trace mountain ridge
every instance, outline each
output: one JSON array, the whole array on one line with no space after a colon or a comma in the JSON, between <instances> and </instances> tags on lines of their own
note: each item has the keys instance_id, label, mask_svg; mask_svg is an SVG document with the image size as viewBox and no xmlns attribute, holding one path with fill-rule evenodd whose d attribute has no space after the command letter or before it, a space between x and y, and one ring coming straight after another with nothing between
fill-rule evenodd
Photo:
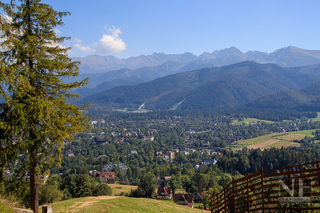
<instances>
[{"instance_id":1,"label":"mountain ridge","mask_svg":"<svg viewBox=\"0 0 320 213\"><path fill-rule=\"evenodd\" d=\"M240 62L242 61L251 60L260 63L274 63L281 66L288 67L293 67L311 65L320 63L320 50L308 50L296 47L290 46L278 49L271 53L267 53L259 51L248 51L244 53L235 47L232 47L214 51L211 53L205 52L197 56L189 52L178 54L154 53L151 55L141 55L124 59L120 59L113 56L108 56L90 55L83 58L79 57L74 57L73 60L81 62L80 71L81 74L90 73L109 72L107 71L117 70L125 68L132 69L136 69L144 67L158 66L168 61L172 61L180 63L188 63L195 62L200 63L202 62L209 63L213 66L222 66Z\"/></svg>"},{"instance_id":2,"label":"mountain ridge","mask_svg":"<svg viewBox=\"0 0 320 213\"><path fill-rule=\"evenodd\" d=\"M279 49L270 54L257 51L249 51L243 53L235 47L232 47L221 50L217 50L211 53L204 53L198 56L193 55L192 53L174 54L155 53L148 56L131 57L127 59L118 59L113 56L103 56L95 55L84 58L74 58L74 60L84 60L80 69L80 73L87 69L88 74L80 74L76 79L66 79L66 83L77 80L80 81L87 77L91 79L89 84L84 88L75 91L83 97L107 90L118 86L131 85L135 85L153 80L157 78L177 73L211 67L219 67L242 62L246 60L250 60L259 63L274 63L283 66L290 64L295 66L308 65L320 63L320 50L306 50L299 48L290 46L288 47ZM111 70L117 66L124 67L118 70ZM139 63L139 60L143 60L143 64ZM138 66L140 68L131 69Z\"/></svg>"},{"instance_id":3,"label":"mountain ridge","mask_svg":"<svg viewBox=\"0 0 320 213\"><path fill-rule=\"evenodd\" d=\"M284 68L274 64L261 64L251 61L246 61L240 63L227 66L200 69L187 72L178 73L158 78L154 80L144 83L138 85L117 87L83 98L82 103L91 102L96 106L101 106L113 108L122 108L137 109L144 103L146 109L157 110L169 109L179 102L183 101L179 106L180 109L217 109L243 106L251 101L276 92L286 90L296 90L302 88L315 81L320 79L320 73L315 71L320 70L320 65L307 67L295 68Z\"/></svg>"}]
</instances>

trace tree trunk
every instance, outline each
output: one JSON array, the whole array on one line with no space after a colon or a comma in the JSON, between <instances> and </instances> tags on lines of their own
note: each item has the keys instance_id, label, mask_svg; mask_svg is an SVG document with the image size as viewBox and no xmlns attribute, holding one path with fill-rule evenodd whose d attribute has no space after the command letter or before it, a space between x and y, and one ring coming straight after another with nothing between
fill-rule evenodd
<instances>
[{"instance_id":1,"label":"tree trunk","mask_svg":"<svg viewBox=\"0 0 320 213\"><path fill-rule=\"evenodd\" d=\"M37 151L34 151L32 154L31 159L32 157L30 164L30 201L31 209L34 211L32 212L38 213L39 204L38 195L38 175L36 170L37 164Z\"/></svg>"}]
</instances>

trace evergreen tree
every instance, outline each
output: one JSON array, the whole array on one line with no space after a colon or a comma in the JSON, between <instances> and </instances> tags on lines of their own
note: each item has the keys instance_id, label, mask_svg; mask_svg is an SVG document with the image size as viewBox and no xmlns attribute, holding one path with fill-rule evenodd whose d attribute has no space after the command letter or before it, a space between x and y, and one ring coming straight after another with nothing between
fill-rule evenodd
<instances>
[{"instance_id":1,"label":"evergreen tree","mask_svg":"<svg viewBox=\"0 0 320 213\"><path fill-rule=\"evenodd\" d=\"M72 62L67 55L69 48L65 48L60 45L68 37L57 37L55 27L63 25L62 18L70 13L66 12L57 12L50 5L41 3L41 0L24 0L12 1L8 4L0 2L3 13L0 17L1 38L0 67L0 98L6 99L0 109L0 169L14 167L16 180L11 179L12 184L18 180L23 180L21 176L28 170L30 174L30 204L33 211L38 213L38 185L37 180L40 173L51 166L55 162L61 164L61 151L64 139L73 140L73 134L84 130L87 119L82 113L83 107L73 106L67 99L77 97L70 93L71 89L81 87L87 83L87 79L81 82L63 83L63 78L74 77L78 75L78 62ZM14 163L17 159L19 164Z\"/></svg>"}]
</instances>

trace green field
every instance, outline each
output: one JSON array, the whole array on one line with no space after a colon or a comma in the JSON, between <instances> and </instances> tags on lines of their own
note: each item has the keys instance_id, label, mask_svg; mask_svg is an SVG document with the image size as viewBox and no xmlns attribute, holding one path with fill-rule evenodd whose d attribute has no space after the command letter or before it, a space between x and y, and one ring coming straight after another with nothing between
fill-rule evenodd
<instances>
[{"instance_id":1,"label":"green field","mask_svg":"<svg viewBox=\"0 0 320 213\"><path fill-rule=\"evenodd\" d=\"M144 110L146 109L132 111L125 109L115 109L114 111L122 112L127 113L146 113L151 111L148 110Z\"/></svg>"},{"instance_id":2,"label":"green field","mask_svg":"<svg viewBox=\"0 0 320 213\"><path fill-rule=\"evenodd\" d=\"M246 119L242 120L244 121L235 120L231 123L234 125L242 125L243 123L247 125L250 124L257 123L258 121L263 122L270 123L274 123L273 121L265 120L258 119L254 118L248 118Z\"/></svg>"},{"instance_id":3,"label":"green field","mask_svg":"<svg viewBox=\"0 0 320 213\"><path fill-rule=\"evenodd\" d=\"M112 195L115 195L116 196L123 192L124 193L130 194L130 191L133 190L137 189L139 187L137 186L128 185L114 184L108 184L108 186L110 186L112 190Z\"/></svg>"},{"instance_id":4,"label":"green field","mask_svg":"<svg viewBox=\"0 0 320 213\"><path fill-rule=\"evenodd\" d=\"M314 136L311 134L317 130L319 129L313 129L311 130L305 130L301 131L289 132L291 134L301 134L310 136Z\"/></svg>"},{"instance_id":5,"label":"green field","mask_svg":"<svg viewBox=\"0 0 320 213\"><path fill-rule=\"evenodd\" d=\"M320 121L320 112L317 112L317 117L310 120L314 121L312 122L319 121Z\"/></svg>"},{"instance_id":6,"label":"green field","mask_svg":"<svg viewBox=\"0 0 320 213\"><path fill-rule=\"evenodd\" d=\"M199 212L203 212L203 210L196 209L183 206L175 204L171 201L163 201L154 199L138 198L133 198L121 196L101 196L99 197L88 197L72 199L58 202L51 204L53 212L58 213L65 213L74 212L89 213L93 212L98 213L108 212L113 213L129 212L133 213L144 212L154 213L163 212L184 212L188 213Z\"/></svg>"},{"instance_id":7,"label":"green field","mask_svg":"<svg viewBox=\"0 0 320 213\"><path fill-rule=\"evenodd\" d=\"M313 137L312 132L314 132L317 130L306 130L304 131L291 132L279 133L274 133L246 140L241 140L236 142L229 146L232 150L240 150L244 147L252 148L254 149L258 148L263 149L273 147L279 148L283 147L296 146L296 147L301 145L299 143L291 142L294 140L300 140L304 138L307 135Z\"/></svg>"}]
</instances>

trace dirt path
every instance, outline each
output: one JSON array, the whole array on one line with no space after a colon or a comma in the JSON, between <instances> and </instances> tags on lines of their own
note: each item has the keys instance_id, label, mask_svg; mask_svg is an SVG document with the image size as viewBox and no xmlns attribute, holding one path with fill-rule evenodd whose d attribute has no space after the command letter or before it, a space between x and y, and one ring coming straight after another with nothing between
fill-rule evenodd
<instances>
[{"instance_id":1,"label":"dirt path","mask_svg":"<svg viewBox=\"0 0 320 213\"><path fill-rule=\"evenodd\" d=\"M275 139L271 139L269 140L268 140L264 142L248 146L247 148L251 149L264 148L273 144L280 141L281 140Z\"/></svg>"},{"instance_id":2,"label":"dirt path","mask_svg":"<svg viewBox=\"0 0 320 213\"><path fill-rule=\"evenodd\" d=\"M91 205L101 200L103 200L114 199L118 197L116 196L100 196L98 197L90 197L86 198L84 202L77 202L72 205L73 206L68 207L68 210L76 211L79 210L83 209L83 208Z\"/></svg>"}]
</instances>

